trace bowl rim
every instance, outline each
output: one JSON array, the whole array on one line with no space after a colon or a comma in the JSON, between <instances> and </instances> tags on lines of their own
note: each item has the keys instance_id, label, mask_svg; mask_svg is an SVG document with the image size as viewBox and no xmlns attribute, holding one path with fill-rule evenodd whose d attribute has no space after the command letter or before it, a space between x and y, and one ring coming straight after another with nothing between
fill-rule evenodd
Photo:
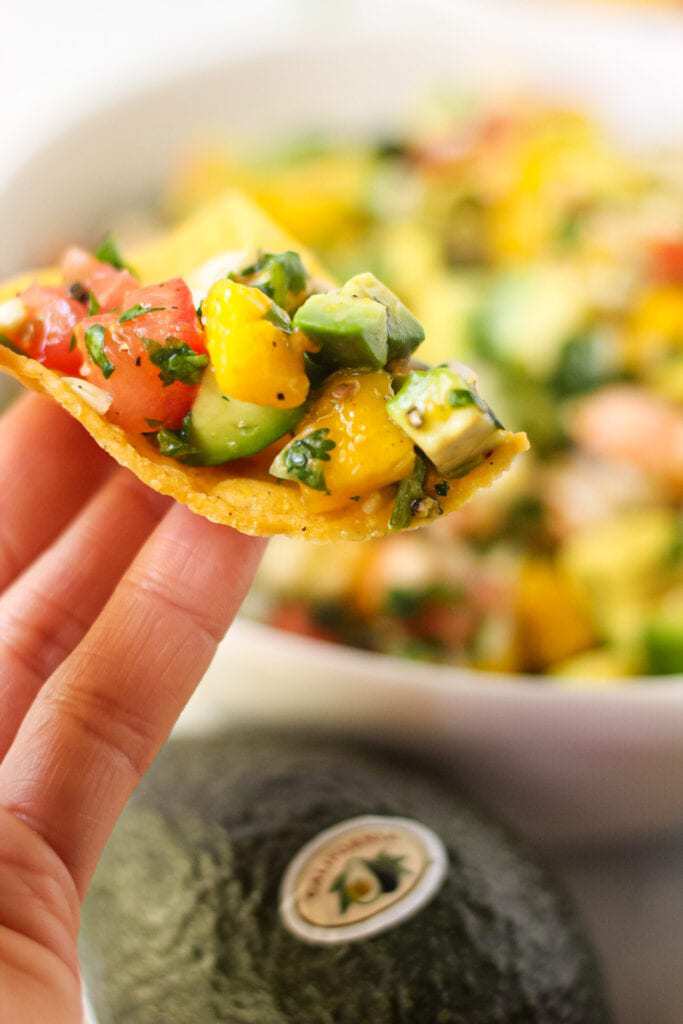
<instances>
[{"instance_id":1,"label":"bowl rim","mask_svg":"<svg viewBox=\"0 0 683 1024\"><path fill-rule=\"evenodd\" d=\"M683 673L669 676L628 676L613 685L601 685L599 677L594 680L572 677L562 677L563 685L558 685L558 678L547 674L531 675L526 673L493 672L468 667L425 663L378 652L365 650L330 641L308 637L278 628L241 613L234 622L228 634L227 651L231 642L251 646L256 652L266 650L271 658L273 654L273 646L277 645L280 655L288 661L304 661L313 668L329 668L331 661L342 673L410 686L423 685L440 692L452 692L455 686L462 691L476 692L491 698L523 696L535 702L557 701L559 695L576 703L594 702L596 698L606 703L616 699L637 702L668 701L673 697L683 699Z\"/></svg>"}]
</instances>

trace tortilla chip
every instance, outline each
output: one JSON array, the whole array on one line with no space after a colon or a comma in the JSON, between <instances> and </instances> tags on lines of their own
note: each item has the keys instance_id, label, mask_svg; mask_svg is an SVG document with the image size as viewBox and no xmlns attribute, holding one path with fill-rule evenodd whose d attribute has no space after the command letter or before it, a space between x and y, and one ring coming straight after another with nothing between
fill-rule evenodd
<instances>
[{"instance_id":1,"label":"tortilla chip","mask_svg":"<svg viewBox=\"0 0 683 1024\"><path fill-rule=\"evenodd\" d=\"M324 514L309 512L296 485L274 479L256 457L218 467L190 467L163 456L144 436L129 435L93 410L53 371L0 345L0 369L10 374L26 387L52 397L83 426L106 452L150 487L172 497L213 522L228 525L244 533L263 536L288 535L317 541L360 540L387 534L395 490L389 487L365 497L350 508ZM265 216L260 209L239 194L230 191L166 235L129 254L143 284L154 283L175 276L187 276L194 268L229 249L278 251L292 249L300 253L307 268L317 279L331 280L313 256ZM461 479L452 481L448 495L441 503L446 513L455 510L480 488L489 486L511 463L515 456L529 447L525 433L509 434L484 462ZM48 284L59 283L59 272L49 269L20 276L0 286L0 301L17 294L33 280ZM415 520L410 528L416 528L427 520Z\"/></svg>"}]
</instances>

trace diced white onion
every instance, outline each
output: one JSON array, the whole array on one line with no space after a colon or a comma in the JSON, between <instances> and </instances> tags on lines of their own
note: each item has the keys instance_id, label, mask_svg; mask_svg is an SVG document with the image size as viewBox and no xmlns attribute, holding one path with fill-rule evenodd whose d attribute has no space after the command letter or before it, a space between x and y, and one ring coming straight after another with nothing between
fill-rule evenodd
<instances>
[{"instance_id":1,"label":"diced white onion","mask_svg":"<svg viewBox=\"0 0 683 1024\"><path fill-rule=\"evenodd\" d=\"M87 381L74 377L65 377L61 379L84 401L100 415L105 415L111 406L112 402L112 396L100 388Z\"/></svg>"},{"instance_id":2,"label":"diced white onion","mask_svg":"<svg viewBox=\"0 0 683 1024\"><path fill-rule=\"evenodd\" d=\"M187 282L191 290L196 307L205 298L214 283L250 263L255 254L244 250L229 250L218 255L191 271L187 278Z\"/></svg>"},{"instance_id":3,"label":"diced white onion","mask_svg":"<svg viewBox=\"0 0 683 1024\"><path fill-rule=\"evenodd\" d=\"M0 333L8 334L20 328L28 316L28 310L23 302L20 298L16 297L7 300L0 304Z\"/></svg>"}]
</instances>

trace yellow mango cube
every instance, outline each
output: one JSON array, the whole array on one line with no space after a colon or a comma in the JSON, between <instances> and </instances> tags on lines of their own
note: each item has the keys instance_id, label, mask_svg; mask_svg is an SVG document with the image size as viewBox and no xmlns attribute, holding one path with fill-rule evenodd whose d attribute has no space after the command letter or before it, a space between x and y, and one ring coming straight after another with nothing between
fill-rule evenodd
<instances>
[{"instance_id":1,"label":"yellow mango cube","mask_svg":"<svg viewBox=\"0 0 683 1024\"><path fill-rule=\"evenodd\" d=\"M411 472L415 457L412 441L389 418L386 408L387 400L392 397L391 378L386 371L341 370L328 378L319 397L315 400L300 426L297 436L291 444L315 431L325 431L324 438L335 445L329 451L329 458L321 463L326 491L316 490L302 483L302 495L309 509L318 512L330 511L345 506L352 498L360 498L404 478Z\"/></svg>"},{"instance_id":2,"label":"yellow mango cube","mask_svg":"<svg viewBox=\"0 0 683 1024\"><path fill-rule=\"evenodd\" d=\"M223 394L242 401L278 408L296 408L305 401L310 387L304 364L304 351L316 349L300 332L289 333L267 318L274 308L271 299L258 289L226 279L215 282L202 305L208 350L219 388Z\"/></svg>"}]
</instances>

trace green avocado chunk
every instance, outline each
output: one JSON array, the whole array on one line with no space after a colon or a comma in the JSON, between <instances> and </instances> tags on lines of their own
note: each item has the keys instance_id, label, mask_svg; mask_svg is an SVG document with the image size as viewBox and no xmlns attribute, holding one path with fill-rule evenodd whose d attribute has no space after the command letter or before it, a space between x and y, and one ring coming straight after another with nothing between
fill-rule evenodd
<instances>
[{"instance_id":1,"label":"green avocado chunk","mask_svg":"<svg viewBox=\"0 0 683 1024\"><path fill-rule=\"evenodd\" d=\"M478 394L474 376L467 368L448 365L411 372L396 395L387 404L387 410L392 420L409 435L419 449L423 451L441 474L447 477L458 477L469 471L482 459L485 453L496 446L504 438L505 430L492 411Z\"/></svg>"},{"instance_id":2,"label":"green avocado chunk","mask_svg":"<svg viewBox=\"0 0 683 1024\"><path fill-rule=\"evenodd\" d=\"M209 368L204 375L193 406L186 431L188 442L197 453L191 458L194 464L217 465L236 459L256 454L277 439L295 428L303 413L303 407L291 409L281 409L244 402L224 395L219 391L213 370Z\"/></svg>"},{"instance_id":3,"label":"green avocado chunk","mask_svg":"<svg viewBox=\"0 0 683 1024\"><path fill-rule=\"evenodd\" d=\"M409 356L425 338L425 333L421 324L393 292L380 281L370 271L353 276L341 289L342 294L357 297L369 298L381 303L387 309L388 361Z\"/></svg>"},{"instance_id":4,"label":"green avocado chunk","mask_svg":"<svg viewBox=\"0 0 683 1024\"><path fill-rule=\"evenodd\" d=\"M476 1024L609 1024L597 967L567 900L538 862L507 831L484 818L454 791L454 784L405 755L391 756L345 740L245 728L210 737L178 740L168 744L135 794L107 846L84 907L81 957L87 988L99 1024ZM373 937L331 946L307 945L284 928L279 911L279 888L286 870L303 846L329 827L362 815L394 815L418 821L441 837L448 859L445 880L421 910ZM359 862L363 854L351 849L344 879L356 882L355 904L393 892L404 871L402 860L379 855Z\"/></svg>"},{"instance_id":5,"label":"green avocado chunk","mask_svg":"<svg viewBox=\"0 0 683 1024\"><path fill-rule=\"evenodd\" d=\"M311 295L295 314L293 325L310 339L320 345L320 350L312 359L331 368L381 368L386 364L388 356L387 311L383 304L371 298L355 297L335 291Z\"/></svg>"}]
</instances>

